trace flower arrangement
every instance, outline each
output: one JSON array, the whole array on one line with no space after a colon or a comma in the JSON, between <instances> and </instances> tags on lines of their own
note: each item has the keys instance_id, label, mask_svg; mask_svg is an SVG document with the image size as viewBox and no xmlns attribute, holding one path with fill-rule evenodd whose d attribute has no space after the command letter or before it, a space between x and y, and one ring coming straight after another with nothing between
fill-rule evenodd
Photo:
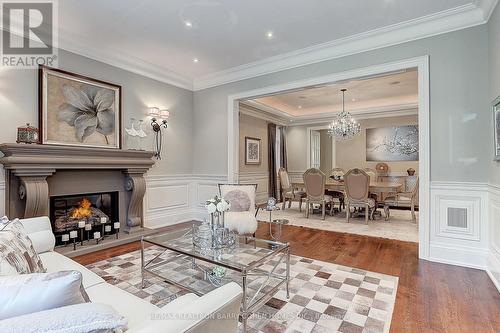
<instances>
[{"instance_id":1,"label":"flower arrangement","mask_svg":"<svg viewBox=\"0 0 500 333\"><path fill-rule=\"evenodd\" d=\"M223 213L229 210L230 208L230 203L223 198L216 195L215 197L210 199L206 201L205 206L209 214Z\"/></svg>"}]
</instances>

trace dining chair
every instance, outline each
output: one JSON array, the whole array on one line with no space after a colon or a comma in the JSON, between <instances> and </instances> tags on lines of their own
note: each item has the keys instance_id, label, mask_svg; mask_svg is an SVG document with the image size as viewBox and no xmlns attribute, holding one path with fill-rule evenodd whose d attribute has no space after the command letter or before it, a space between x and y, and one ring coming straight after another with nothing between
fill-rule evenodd
<instances>
[{"instance_id":1,"label":"dining chair","mask_svg":"<svg viewBox=\"0 0 500 333\"><path fill-rule=\"evenodd\" d=\"M369 196L370 176L364 171L356 168L348 171L344 177L346 201L346 219L349 223L350 215L350 210L351 206L355 208L365 208L365 221L367 225L369 218L373 218L376 206L375 200Z\"/></svg>"},{"instance_id":2,"label":"dining chair","mask_svg":"<svg viewBox=\"0 0 500 333\"><path fill-rule=\"evenodd\" d=\"M326 177L324 173L318 169L314 168L310 168L304 173L303 177L306 193L306 218L309 218L309 214L312 204L320 204L322 208L322 219L325 220L326 209L326 205L330 203L330 210L329 214L332 215L334 206L333 198L329 195L325 195L325 187Z\"/></svg>"},{"instance_id":3,"label":"dining chair","mask_svg":"<svg viewBox=\"0 0 500 333\"><path fill-rule=\"evenodd\" d=\"M224 213L224 225L231 230L243 235L255 234L258 224L254 212L256 208L256 194L257 184L218 184L220 196L230 203L230 210Z\"/></svg>"},{"instance_id":4,"label":"dining chair","mask_svg":"<svg viewBox=\"0 0 500 333\"><path fill-rule=\"evenodd\" d=\"M299 210L301 213L302 203L307 196L305 191L299 191L294 188L290 180L288 172L284 168L280 168L278 172L279 179L282 192L282 197L283 203L282 210L284 211L286 207L286 203L288 200L288 208L290 208L292 201L299 201Z\"/></svg>"},{"instance_id":5,"label":"dining chair","mask_svg":"<svg viewBox=\"0 0 500 333\"><path fill-rule=\"evenodd\" d=\"M340 213L342 208L346 209L345 208L345 199L344 192L340 191L331 190L327 189L325 193L326 194L331 195L333 199L338 201L339 203L339 211ZM329 173L329 178L339 181L343 181L343 176L344 178L345 173L344 169L340 168L333 168Z\"/></svg>"},{"instance_id":6,"label":"dining chair","mask_svg":"<svg viewBox=\"0 0 500 333\"><path fill-rule=\"evenodd\" d=\"M385 219L388 220L390 216L390 207L410 207L412 220L416 224L415 204L416 205L418 198L419 179L418 176L407 176L405 180L405 186L404 191L396 193L389 194L385 199L383 203L384 211L385 215Z\"/></svg>"}]
</instances>

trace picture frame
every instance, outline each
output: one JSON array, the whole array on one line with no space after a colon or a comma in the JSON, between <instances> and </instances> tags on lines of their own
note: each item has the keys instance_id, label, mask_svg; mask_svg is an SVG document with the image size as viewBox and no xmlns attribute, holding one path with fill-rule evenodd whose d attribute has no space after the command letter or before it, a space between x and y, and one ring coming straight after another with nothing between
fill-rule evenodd
<instances>
[{"instance_id":1,"label":"picture frame","mask_svg":"<svg viewBox=\"0 0 500 333\"><path fill-rule=\"evenodd\" d=\"M500 161L500 96L494 100L492 104L493 117L494 141L494 160L499 161Z\"/></svg>"},{"instance_id":2,"label":"picture frame","mask_svg":"<svg viewBox=\"0 0 500 333\"><path fill-rule=\"evenodd\" d=\"M41 65L38 72L39 86L39 127L41 144L59 145L114 149L122 149L121 127L122 121L122 87L118 85L67 71Z\"/></svg>"},{"instance_id":3,"label":"picture frame","mask_svg":"<svg viewBox=\"0 0 500 333\"><path fill-rule=\"evenodd\" d=\"M261 139L257 138L249 137L245 137L245 164L248 165L260 165L261 163Z\"/></svg>"},{"instance_id":4,"label":"picture frame","mask_svg":"<svg viewBox=\"0 0 500 333\"><path fill-rule=\"evenodd\" d=\"M366 162L380 162L419 161L419 134L418 125L397 125L397 126L373 128L366 129Z\"/></svg>"}]
</instances>

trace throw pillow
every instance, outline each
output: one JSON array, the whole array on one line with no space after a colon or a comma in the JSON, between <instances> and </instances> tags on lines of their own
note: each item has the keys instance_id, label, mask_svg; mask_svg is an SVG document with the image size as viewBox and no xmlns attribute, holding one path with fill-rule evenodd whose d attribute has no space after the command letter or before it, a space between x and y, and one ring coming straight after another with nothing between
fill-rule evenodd
<instances>
[{"instance_id":1,"label":"throw pillow","mask_svg":"<svg viewBox=\"0 0 500 333\"><path fill-rule=\"evenodd\" d=\"M230 211L233 212L240 212L249 211L251 206L251 201L249 195L245 192L241 190L230 190L224 197L224 199L230 203Z\"/></svg>"},{"instance_id":2,"label":"throw pillow","mask_svg":"<svg viewBox=\"0 0 500 333\"><path fill-rule=\"evenodd\" d=\"M82 274L77 271L58 271L60 272L26 274L0 277L0 320L35 312L46 310L68 305L83 303L89 301L88 297L82 286Z\"/></svg>"},{"instance_id":3,"label":"throw pillow","mask_svg":"<svg viewBox=\"0 0 500 333\"><path fill-rule=\"evenodd\" d=\"M0 225L0 275L22 274L37 273L42 273L46 271L40 258L34 249L31 240L27 235L21 222L17 219L10 221L6 221L4 216Z\"/></svg>"},{"instance_id":4,"label":"throw pillow","mask_svg":"<svg viewBox=\"0 0 500 333\"><path fill-rule=\"evenodd\" d=\"M108 333L120 333L125 331L127 327L127 320L108 305L95 303L85 303L61 307L54 309L23 315L0 321L0 332L5 333L38 333L42 332L47 333L87 333L91 332Z\"/></svg>"}]
</instances>

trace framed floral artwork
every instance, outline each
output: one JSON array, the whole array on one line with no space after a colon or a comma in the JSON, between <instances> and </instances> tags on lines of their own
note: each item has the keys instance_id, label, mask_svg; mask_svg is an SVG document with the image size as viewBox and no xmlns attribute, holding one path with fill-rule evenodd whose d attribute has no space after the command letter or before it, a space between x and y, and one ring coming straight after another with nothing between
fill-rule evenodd
<instances>
[{"instance_id":1,"label":"framed floral artwork","mask_svg":"<svg viewBox=\"0 0 500 333\"><path fill-rule=\"evenodd\" d=\"M40 65L39 72L39 125L41 144L68 145L86 147L121 149L121 86L61 70L47 67Z\"/></svg>"},{"instance_id":2,"label":"framed floral artwork","mask_svg":"<svg viewBox=\"0 0 500 333\"><path fill-rule=\"evenodd\" d=\"M260 147L261 140L257 138L247 137L245 137L245 164L250 165L260 165L261 163L261 145Z\"/></svg>"},{"instance_id":3,"label":"framed floral artwork","mask_svg":"<svg viewBox=\"0 0 500 333\"><path fill-rule=\"evenodd\" d=\"M493 103L493 112L494 120L493 118L494 126L494 154L495 154L494 158L497 162L498 161L500 160L500 97L498 97Z\"/></svg>"}]
</instances>

